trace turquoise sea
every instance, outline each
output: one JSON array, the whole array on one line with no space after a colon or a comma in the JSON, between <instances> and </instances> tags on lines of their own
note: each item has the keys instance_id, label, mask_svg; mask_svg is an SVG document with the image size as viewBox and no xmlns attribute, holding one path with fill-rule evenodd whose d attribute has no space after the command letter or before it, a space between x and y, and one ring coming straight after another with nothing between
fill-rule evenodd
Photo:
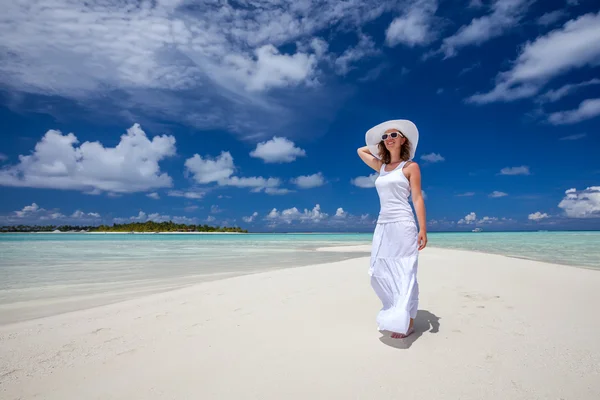
<instances>
[{"instance_id":1,"label":"turquoise sea","mask_svg":"<svg viewBox=\"0 0 600 400\"><path fill-rule=\"evenodd\" d=\"M50 234L32 233L28 234L0 234L0 323L11 322L108 303L149 293L162 291L220 277L258 272L270 269L287 268L367 256L368 253L314 251L317 247L370 244L372 234L107 234L90 234L72 233ZM479 251L582 267L600 269L600 232L469 232L465 233L429 233L429 246Z\"/></svg>"}]
</instances>

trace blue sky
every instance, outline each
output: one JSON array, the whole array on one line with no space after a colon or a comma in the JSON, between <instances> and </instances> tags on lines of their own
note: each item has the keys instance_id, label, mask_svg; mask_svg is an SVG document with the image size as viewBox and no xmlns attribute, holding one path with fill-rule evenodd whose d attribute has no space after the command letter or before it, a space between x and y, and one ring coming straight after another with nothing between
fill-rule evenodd
<instances>
[{"instance_id":1,"label":"blue sky","mask_svg":"<svg viewBox=\"0 0 600 400\"><path fill-rule=\"evenodd\" d=\"M474 0L454 1L268 1L193 2L182 0L126 1L90 1L56 0L49 4L41 1L13 2L5 7L6 17L0 24L0 120L0 224L92 224L149 220L239 226L254 231L372 231L379 207L372 171L359 160L355 150L364 144L365 131L384 120L402 118L413 120L421 131L416 159L422 170L429 231L470 230L478 226L486 230L600 229L600 9L595 1Z\"/></svg>"}]
</instances>

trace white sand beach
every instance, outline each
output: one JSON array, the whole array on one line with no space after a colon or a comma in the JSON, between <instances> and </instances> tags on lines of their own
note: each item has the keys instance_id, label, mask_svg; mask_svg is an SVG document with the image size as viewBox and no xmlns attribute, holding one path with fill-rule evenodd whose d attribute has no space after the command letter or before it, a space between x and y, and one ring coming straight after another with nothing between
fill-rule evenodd
<instances>
[{"instance_id":1,"label":"white sand beach","mask_svg":"<svg viewBox=\"0 0 600 400\"><path fill-rule=\"evenodd\" d=\"M600 399L600 271L551 264L472 252L427 248L421 254L419 269L420 301L415 334L406 339L391 339L377 331L374 318L381 305L369 285L368 256L341 262L267 272L202 283L195 286L100 307L0 326L0 396L3 400L30 399L147 399L503 399Z\"/></svg>"}]
</instances>

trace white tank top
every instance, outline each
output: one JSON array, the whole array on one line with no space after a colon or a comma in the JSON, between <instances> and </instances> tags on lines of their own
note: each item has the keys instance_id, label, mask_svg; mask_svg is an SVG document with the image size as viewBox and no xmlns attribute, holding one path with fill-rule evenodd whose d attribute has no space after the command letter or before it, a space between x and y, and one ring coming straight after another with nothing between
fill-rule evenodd
<instances>
[{"instance_id":1,"label":"white tank top","mask_svg":"<svg viewBox=\"0 0 600 400\"><path fill-rule=\"evenodd\" d=\"M403 161L392 171L385 171L386 164L382 165L378 176L375 182L380 201L380 211L377 222L384 223L402 221L414 221L414 215L408 200L410 193L410 185L408 180L402 170L407 161Z\"/></svg>"}]
</instances>

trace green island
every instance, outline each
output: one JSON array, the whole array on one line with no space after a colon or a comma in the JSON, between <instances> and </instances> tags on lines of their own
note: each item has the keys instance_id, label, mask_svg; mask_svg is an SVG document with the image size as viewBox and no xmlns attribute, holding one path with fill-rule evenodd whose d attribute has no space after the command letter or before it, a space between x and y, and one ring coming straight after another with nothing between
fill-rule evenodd
<instances>
[{"instance_id":1,"label":"green island","mask_svg":"<svg viewBox=\"0 0 600 400\"><path fill-rule=\"evenodd\" d=\"M0 232L8 233L21 232L54 232L58 231L63 232L213 232L236 233L248 233L248 231L239 227L223 227L219 226L178 224L171 221L160 222L149 221L145 222L136 222L121 224L90 226L62 225L24 225L4 226L0 227Z\"/></svg>"}]
</instances>

